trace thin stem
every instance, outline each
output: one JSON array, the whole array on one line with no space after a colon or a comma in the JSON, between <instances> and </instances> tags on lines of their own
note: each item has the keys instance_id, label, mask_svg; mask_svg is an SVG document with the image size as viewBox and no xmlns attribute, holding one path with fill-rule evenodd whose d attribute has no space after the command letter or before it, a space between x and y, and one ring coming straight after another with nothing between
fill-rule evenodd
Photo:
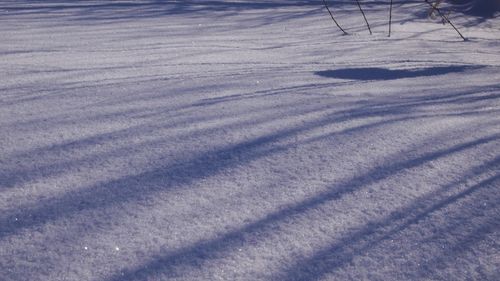
<instances>
[{"instance_id":1,"label":"thin stem","mask_svg":"<svg viewBox=\"0 0 500 281\"><path fill-rule=\"evenodd\" d=\"M335 19L332 13L329 8L327 3L326 0L323 0L323 2L333 21L336 25L344 34L345 35L349 34L338 24L338 23Z\"/></svg>"},{"instance_id":2,"label":"thin stem","mask_svg":"<svg viewBox=\"0 0 500 281\"><path fill-rule=\"evenodd\" d=\"M393 0L390 1L390 6L389 21L389 33L388 37L392 36L391 35L391 30L392 18L392 14Z\"/></svg>"},{"instance_id":3,"label":"thin stem","mask_svg":"<svg viewBox=\"0 0 500 281\"><path fill-rule=\"evenodd\" d=\"M359 0L356 0L356 1L361 12L363 16L369 31L370 35L372 35L372 32L369 24L366 17L364 12L362 8L361 7Z\"/></svg>"},{"instance_id":4,"label":"thin stem","mask_svg":"<svg viewBox=\"0 0 500 281\"><path fill-rule=\"evenodd\" d=\"M431 6L434 10L438 12L442 19L449 23L460 36L464 41L468 41L467 40L460 32L452 23L447 16L443 14L437 6L432 5L428 0L424 0L425 2Z\"/></svg>"}]
</instances>

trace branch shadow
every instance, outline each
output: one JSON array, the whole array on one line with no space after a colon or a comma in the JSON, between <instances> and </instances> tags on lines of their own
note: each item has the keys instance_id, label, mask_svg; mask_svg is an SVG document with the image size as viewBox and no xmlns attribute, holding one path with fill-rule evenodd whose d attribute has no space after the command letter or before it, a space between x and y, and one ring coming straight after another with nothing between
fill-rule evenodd
<instances>
[{"instance_id":1,"label":"branch shadow","mask_svg":"<svg viewBox=\"0 0 500 281\"><path fill-rule=\"evenodd\" d=\"M453 255L481 239L488 232L500 231L500 225L497 220L488 216L485 223L478 223L477 229L470 229L470 226L463 226L468 221L480 220L481 216L470 210L480 208L481 198L489 197L493 205L489 207L491 212L495 213L499 212L498 206L500 199L497 189L500 183L500 174L496 173L480 182L450 196L444 196L440 194L467 181L465 179L451 184L418 200L402 209L394 212L382 220L368 224L357 231L349 233L327 248L319 251L309 258L296 261L293 265L283 270L282 274L276 276L273 280L318 280L338 270L343 266L352 263L354 259L365 255L385 241L395 237L413 225L417 225L436 213L448 209L453 205L465 218L444 227L434 236L441 236L449 234L460 229L466 237L457 242L449 241L444 242L455 245L440 255L425 263L419 271L409 273L412 278L430 278L438 262L442 263L446 260L453 260L456 255ZM488 170L498 170L500 166L500 157L480 167L477 172L483 173ZM415 249L412 257L424 255L423 249ZM469 197L467 204L457 204ZM432 237L428 242L436 241L438 237ZM439 214L445 217L450 215Z\"/></svg>"},{"instance_id":2,"label":"branch shadow","mask_svg":"<svg viewBox=\"0 0 500 281\"><path fill-rule=\"evenodd\" d=\"M154 274L174 272L173 268L182 264L199 266L205 260L245 243L248 235L272 230L273 224L302 213L320 205L333 202L340 199L344 196L368 185L382 180L405 169L409 169L440 158L481 145L500 140L500 134L487 137L423 155L412 160L386 164L354 178L332 186L325 192L317 194L313 197L278 211L243 227L226 233L214 239L201 241L163 256L136 268L127 269L105 281L142 280ZM432 206L418 207L425 210L419 213L414 212L419 203L394 213L385 220L377 224L371 224L359 232L346 236L341 243L350 245L360 239L373 232L379 227L396 224L397 232L421 220L429 214L466 196L476 191L499 181L500 175L496 175L452 197L446 198ZM326 252L330 254L331 250L324 250L310 260L300 261L287 272L285 277L277 276L273 280L316 280L338 263L328 264L321 268L310 271L302 278L296 279L300 272L293 269L315 265L317 261L323 259ZM477 169L484 170L492 169L500 164L500 157ZM401 226L393 221L406 216L411 218ZM353 256L344 256L343 259L346 263ZM449 189L458 183L454 183L442 189ZM392 233L384 233L384 238ZM371 241L370 245L374 245L376 241Z\"/></svg>"},{"instance_id":3,"label":"branch shadow","mask_svg":"<svg viewBox=\"0 0 500 281\"><path fill-rule=\"evenodd\" d=\"M152 194L174 188L181 188L197 180L215 175L230 167L246 164L250 161L290 149L289 145L280 145L278 141L333 123L373 117L384 117L389 120L378 121L337 132L320 136L326 138L356 133L407 120L414 120L441 114L417 115L408 116L407 112L423 106L445 103L469 103L500 98L497 92L486 95L474 95L471 91L458 94L431 96L387 104L380 102L336 112L325 112L326 118L244 141L214 150L201 152L190 158L183 159L177 163L165 163L153 170L107 182L85 187L85 189L61 195L52 200L42 201L37 204L24 205L0 215L0 239L26 230L30 230L63 217L70 217L89 210L104 210L113 206L143 200ZM270 229L271 225L291 216L304 212L321 204L333 201L370 183L382 180L393 174L454 153L498 140L498 135L492 135L408 160L384 165L361 176L331 186L330 190L311 199L267 215L262 219L234 231L224 233L212 240L197 242L173 253L169 253L142 266L129 269L125 276L114 276L110 280L129 280L162 272L181 264L201 264L219 252L230 251L236 245L247 242L244 234ZM166 1L180 9L166 11L160 8L165 1L153 1L147 13L126 14L122 13L107 13L115 9L137 7L141 3L102 4L91 7L83 6L75 8L89 10L75 13L78 20L86 19L89 24L95 19L127 20L142 17L189 13L203 16L204 12L223 11L237 12L255 8L281 8L280 4L264 5L260 2L240 2L229 4L218 1L187 1ZM439 75L461 72L482 67L460 66L449 66L412 70L392 70L381 68L361 68L353 72L319 71L317 75L330 78L361 80L388 80ZM165 128L160 124L142 129L136 128L94 136L50 147L43 147L35 152L43 155L61 151L90 149L97 144L110 142L118 138L131 138L135 135ZM12 187L21 182L23 178L33 179L66 172L65 168L72 165L77 166L82 162L72 160L27 170L14 170L4 177L0 175L2 181ZM424 210L416 217L409 218L403 226L417 223L429 214L497 182L498 178L494 177L482 182L468 192L437 202L435 206ZM210 98L186 106L204 107L242 100L277 95L266 90L249 94L236 94L220 98ZM142 113L168 117L161 109L142 108L136 112L117 112L112 115L120 116ZM283 88L282 92L309 90L315 87L315 83L297 87ZM111 157L130 152L130 147L122 147L100 157ZM150 143L134 143L135 147L168 144L168 138ZM252 123L239 124L240 129L263 124L271 120L256 120ZM23 13L31 10L35 13L54 12L49 6L42 11L34 9L16 10ZM305 268L313 268L317 259L303 261ZM479 115L478 111L451 113L461 117L466 114ZM98 116L97 121L110 120L110 115ZM327 268L320 268L317 277L327 273ZM370 225L366 233L362 231L359 237L369 233L375 225ZM30 160L32 150L23 154ZM79 160L91 162L94 155L90 155L88 159ZM344 255L346 261L352 260L352 256ZM70 120L85 123L88 119ZM484 226L484 230L493 231L492 227ZM71 239L78 239L78 234L72 234ZM272 18L275 22L285 16ZM60 122L68 122L68 119L61 118ZM312 139L294 144L301 145ZM20 222L11 220L15 215ZM195 133L202 134L207 132L200 130ZM361 249L356 254L362 254L365 249ZM306 275L305 280L316 275ZM380 222L385 228L389 223ZM55 9L67 9L61 5ZM372 239L374 245L380 240ZM21 178L16 178L15 174L21 174ZM186 125L181 122L177 126Z\"/></svg>"},{"instance_id":4,"label":"branch shadow","mask_svg":"<svg viewBox=\"0 0 500 281\"><path fill-rule=\"evenodd\" d=\"M373 117L380 117L393 118L383 122L376 122L356 127L360 131L392 123L439 116L452 116L481 115L482 113L476 109L454 113L439 112L406 116L407 113L424 106L444 104L466 104L471 105L477 102L500 99L498 88L485 87L477 90L483 93L478 95L471 91L467 91L437 95L420 96L413 99L391 102L377 102L361 105L338 111L331 110L328 105L315 106L311 108L302 108L295 104L285 104L283 108L274 106L263 107L259 110L239 111L238 115L240 120L223 124L226 129L237 129L243 126L253 126L266 124L275 118L282 118L286 116L274 114L271 109L277 109L294 108L293 112L288 113L297 117L313 113L323 113L328 115L323 119L310 122L304 126L281 131L272 137L273 141L330 124ZM195 123L199 124L223 117L219 115L215 117L206 117L199 119L187 118L173 119L167 124L141 124L128 128L91 136L74 141L70 141L39 148L11 155L5 155L1 158L8 163L25 159L29 161L34 154L41 159L45 159L56 153L91 150L95 145L106 145L117 139L127 138L134 134L147 135L159 130L174 129ZM36 163L33 168L21 169L5 169L0 172L0 190L16 187L16 185L46 177L56 176L86 163L98 164L92 160L99 155L114 158L127 150L134 150L133 146L125 146L105 153L99 152L91 153L78 159L72 159L56 163ZM280 94L285 94L290 90L298 90L296 87L285 87L271 91L258 91L203 100L188 105L182 106L172 111L161 108L156 109L147 107L130 112L126 110L111 114L107 113L102 116L96 115L96 121L89 117L85 122L101 122L117 116L140 115L142 111L153 114L158 118L171 118L178 111L191 107L208 106L223 103L237 102L246 99L255 99L265 96L272 96ZM176 137L202 137L207 134L213 133L222 127L216 126L188 134L176 135ZM56 119L50 121L51 126L60 126L82 121L79 116L72 120L65 117L60 124ZM142 143L141 146L160 146L168 143L169 137ZM298 88L310 90L314 87L320 88L333 86L329 83L325 85L308 84ZM245 121L240 118L260 111L260 118L252 117ZM43 128L39 123L30 122L22 126L29 126L33 130L38 127ZM20 125L16 124L0 128L8 130ZM330 133L318 138L333 137ZM485 115L496 111L483 112ZM352 132L352 129L344 132Z\"/></svg>"},{"instance_id":5,"label":"branch shadow","mask_svg":"<svg viewBox=\"0 0 500 281\"><path fill-rule=\"evenodd\" d=\"M215 16L220 16L227 17L246 10L253 10L276 9L287 7L321 7L317 1L234 1L218 1L214 0L210 1L190 0L185 1L165 0L137 1L132 2L110 1L105 2L83 1L77 1L73 3L69 1L59 1L55 0L47 1L41 1L31 0L22 2L10 3L0 6L0 11L5 10L11 15L43 15L49 13L63 13L73 21L85 21L89 24L95 24L91 21L101 21L105 20L122 21L133 20L145 18L160 17L170 15L180 15L199 16L209 13L224 13ZM289 15L274 16L274 20L287 19Z\"/></svg>"},{"instance_id":6,"label":"branch shadow","mask_svg":"<svg viewBox=\"0 0 500 281\"><path fill-rule=\"evenodd\" d=\"M339 132L336 136L354 133L406 120L423 118L421 115L407 115L412 111L424 106L446 103L453 104L498 99L498 87L489 87L489 92L478 96L474 94L479 88L475 90L437 95L420 96L412 99L396 100L390 103L378 101L352 108L330 113L324 118L259 137L215 150L202 153L176 164L167 164L154 170L89 187L82 191L74 192L36 205L22 206L17 210L3 214L0 218L0 238L15 234L23 230L38 226L65 216L71 216L86 210L104 209L117 204L124 204L141 200L150 195L167 189L178 188L197 180L214 175L231 166L244 164L255 159L288 150L289 146L276 144L280 140L333 123L370 117L385 117L386 120L359 126ZM224 234L212 240L198 242L152 261L138 268L132 268L123 276L114 276L109 280L134 280L168 270L180 264L190 264L199 265L218 253L232 250L235 246L246 242L246 234L269 229L274 224L294 215L302 213L324 203L332 202L369 184L380 181L403 170L418 166L433 160L478 146L497 141L500 135L492 135L429 153L407 160L383 165L358 177L331 186L328 192L318 194L313 198L274 213L269 214L260 220L233 231ZM494 177L456 198L451 197L422 212L420 216L410 218L403 226L415 224L434 210L438 210L479 189L497 182L498 178ZM241 99L258 97L263 93L257 92L255 96L234 95L222 100L217 99L210 102L231 102ZM310 268L316 268L316 262L329 254L320 253L318 259L302 261L306 269L300 272L310 272ZM328 273L327 268L332 268L332 264L327 264L323 271L315 269L316 273L307 275L303 280ZM95 139L85 140L79 144L70 143L70 147L74 145L92 146L99 137ZM365 231L353 236L361 239L373 231L373 224ZM125 131L121 137L130 137L139 131L134 129L130 131ZM347 254L342 256L347 264L355 255ZM358 249L360 255L373 246ZM391 225L391 220L380 223L384 227ZM385 239L374 239L370 245L374 245ZM15 216L21 220L15 222L11 219ZM498 159L489 165L498 165ZM297 273L291 273L290 278ZM201 106L196 103L192 106Z\"/></svg>"}]
</instances>

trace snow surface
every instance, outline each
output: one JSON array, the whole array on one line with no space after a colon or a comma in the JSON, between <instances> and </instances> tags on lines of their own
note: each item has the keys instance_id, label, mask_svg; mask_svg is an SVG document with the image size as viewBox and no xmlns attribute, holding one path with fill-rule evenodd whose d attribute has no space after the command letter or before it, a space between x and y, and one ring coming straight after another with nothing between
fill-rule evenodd
<instances>
[{"instance_id":1,"label":"snow surface","mask_svg":"<svg viewBox=\"0 0 500 281\"><path fill-rule=\"evenodd\" d=\"M500 19L475 17L453 11L450 18L470 40L464 43L450 26L427 19L424 1L395 2L393 36L387 37L388 1L361 1L375 34L370 37L354 1L329 1L334 14L351 36L341 36L320 1L55 1L0 1L0 280L345 280L499 280L500 270Z\"/></svg>"}]
</instances>

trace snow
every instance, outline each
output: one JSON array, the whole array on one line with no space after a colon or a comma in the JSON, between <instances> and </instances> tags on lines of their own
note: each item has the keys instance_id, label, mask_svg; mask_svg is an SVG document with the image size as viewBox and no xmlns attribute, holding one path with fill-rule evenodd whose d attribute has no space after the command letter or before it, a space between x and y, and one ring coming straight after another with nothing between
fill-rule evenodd
<instances>
[{"instance_id":1,"label":"snow","mask_svg":"<svg viewBox=\"0 0 500 281\"><path fill-rule=\"evenodd\" d=\"M321 1L287 1L283 0L237 1L5 1L0 1L0 280L380 280L497 280L500 261L500 38L498 17L481 17L454 9L449 18L470 41L464 42L449 25L427 19L424 1L395 2L392 35L387 37L388 2L361 1L374 34L370 36L355 1L329 1L333 14L350 35L345 36L335 27Z\"/></svg>"}]
</instances>

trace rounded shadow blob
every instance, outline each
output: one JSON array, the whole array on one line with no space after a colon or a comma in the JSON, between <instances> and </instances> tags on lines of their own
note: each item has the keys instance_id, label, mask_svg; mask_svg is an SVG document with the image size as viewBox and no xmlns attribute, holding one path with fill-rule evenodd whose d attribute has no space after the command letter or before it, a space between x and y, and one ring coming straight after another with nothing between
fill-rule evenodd
<instances>
[{"instance_id":1,"label":"rounded shadow blob","mask_svg":"<svg viewBox=\"0 0 500 281\"><path fill-rule=\"evenodd\" d=\"M341 79L360 80L391 80L405 78L412 78L426 76L431 76L442 75L450 73L456 73L480 68L484 66L456 65L454 66L443 66L414 69L402 69L370 68L350 68L331 70L318 71L314 74L324 77Z\"/></svg>"}]
</instances>

